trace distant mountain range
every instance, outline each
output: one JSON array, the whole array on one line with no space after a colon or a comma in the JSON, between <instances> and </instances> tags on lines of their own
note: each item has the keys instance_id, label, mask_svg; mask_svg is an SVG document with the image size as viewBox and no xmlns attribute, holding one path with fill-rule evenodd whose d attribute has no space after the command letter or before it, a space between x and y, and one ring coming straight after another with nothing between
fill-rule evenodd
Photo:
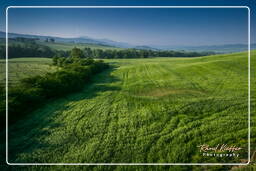
<instances>
[{"instance_id":1,"label":"distant mountain range","mask_svg":"<svg viewBox=\"0 0 256 171\"><path fill-rule=\"evenodd\" d=\"M150 45L152 46L144 45L139 45L141 46L133 45L128 43L115 41L107 39L97 39L85 36L81 37L70 38L66 38L51 36L32 35L24 34L12 33L8 33L8 37L11 38L21 37L28 38L36 38L40 40L40 41L44 41L48 38L52 38L55 39L55 42L68 43L83 43L110 46L122 48L131 48L147 50L175 50L182 51L180 50L191 51L195 51L200 52L205 51L209 51L217 53L229 53L236 52L245 51L248 49L247 44L233 44L219 45L199 46L164 46ZM0 31L0 38L5 38L5 32ZM251 49L256 49L256 44L254 43L255 44L251 44Z\"/></svg>"},{"instance_id":2,"label":"distant mountain range","mask_svg":"<svg viewBox=\"0 0 256 171\"><path fill-rule=\"evenodd\" d=\"M238 52L247 51L248 49L248 45L246 44L226 44L222 45L213 45L195 46L157 46L157 48L165 50L178 50L195 51L200 52L205 51L209 51L217 53L229 53ZM254 43L255 44L251 44L251 49L256 49L256 44Z\"/></svg>"},{"instance_id":3,"label":"distant mountain range","mask_svg":"<svg viewBox=\"0 0 256 171\"><path fill-rule=\"evenodd\" d=\"M8 37L11 38L21 37L28 38L34 38L42 40L40 41L44 41L48 38L53 38L56 42L67 43L80 43L95 44L111 46L123 48L132 48L133 46L127 43L119 42L106 39L96 39L85 36L81 37L70 38L66 38L51 36L32 35L24 34L12 33L8 33ZM0 38L5 38L5 32L0 31Z\"/></svg>"}]
</instances>

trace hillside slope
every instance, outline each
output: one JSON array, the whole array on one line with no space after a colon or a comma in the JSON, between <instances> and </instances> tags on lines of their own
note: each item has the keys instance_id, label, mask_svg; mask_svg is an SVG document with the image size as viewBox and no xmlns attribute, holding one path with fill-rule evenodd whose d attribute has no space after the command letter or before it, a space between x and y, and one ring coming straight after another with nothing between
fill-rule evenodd
<instances>
[{"instance_id":1,"label":"hillside slope","mask_svg":"<svg viewBox=\"0 0 256 171\"><path fill-rule=\"evenodd\" d=\"M55 43L50 42L40 41L36 41L37 44L47 46L55 50L62 50L67 51L65 50L70 50L75 47L82 49L86 48L97 49L123 49L121 48L120 48L112 46L102 44L84 43L79 43L61 42L53 42ZM9 45L20 45L24 46L27 45L23 42L18 41L11 39L9 41ZM5 39L1 38L0 39L0 45L5 46L6 42L5 43Z\"/></svg>"},{"instance_id":2,"label":"hillside slope","mask_svg":"<svg viewBox=\"0 0 256 171\"><path fill-rule=\"evenodd\" d=\"M53 38L56 41L54 42L63 43L76 43L100 45L111 46L123 48L128 48L133 47L133 46L127 43L122 42L114 41L107 39L97 39L86 36L78 37L72 37L68 38L52 36L38 35L23 34L17 33L8 33L8 38L18 38L16 37L30 38L39 39L40 41L44 41L47 39ZM6 33L1 31L0 32L0 38L4 38L6 37Z\"/></svg>"},{"instance_id":3,"label":"hillside slope","mask_svg":"<svg viewBox=\"0 0 256 171\"><path fill-rule=\"evenodd\" d=\"M196 58L162 58L142 59L108 60L115 67L101 74L95 79L93 84L86 86L82 92L52 102L32 113L9 129L9 162L69 162L94 163L100 162L109 163L132 162L137 163L158 162L162 163L187 162L245 162L247 157L248 107L247 53L238 53L230 55L220 55ZM243 147L239 158L229 158L203 157L197 146L203 144L215 145L223 143ZM251 106L255 108L255 96L251 100ZM256 84L253 79L251 84ZM255 65L255 59L251 65ZM256 92L252 89L251 94Z\"/></svg>"}]
</instances>

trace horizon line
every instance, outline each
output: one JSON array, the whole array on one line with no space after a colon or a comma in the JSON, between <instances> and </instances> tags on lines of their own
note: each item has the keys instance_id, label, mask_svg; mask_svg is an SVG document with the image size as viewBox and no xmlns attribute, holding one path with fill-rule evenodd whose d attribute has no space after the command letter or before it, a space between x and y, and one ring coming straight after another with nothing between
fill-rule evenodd
<instances>
[{"instance_id":1,"label":"horizon line","mask_svg":"<svg viewBox=\"0 0 256 171\"><path fill-rule=\"evenodd\" d=\"M248 45L248 43L235 43L219 44L212 44L190 45L182 45L178 44L174 45L159 45L145 44L127 43L127 42L112 40L114 39L104 38L95 38L90 36L84 35L79 36L75 37L64 37L53 35L48 35L32 34L23 33L13 32L8 32L8 34L17 34L24 35L35 36L50 37L61 38L65 39L80 38L85 38L85 37L96 40L101 40L101 41L105 39L106 40L113 41L117 43L125 43L132 46L166 46L188 46L192 47L209 46L216 46L233 45ZM6 34L6 31L0 30L0 32L2 32ZM251 42L251 44L256 44L256 42ZM93 42L92 44L94 44Z\"/></svg>"}]
</instances>

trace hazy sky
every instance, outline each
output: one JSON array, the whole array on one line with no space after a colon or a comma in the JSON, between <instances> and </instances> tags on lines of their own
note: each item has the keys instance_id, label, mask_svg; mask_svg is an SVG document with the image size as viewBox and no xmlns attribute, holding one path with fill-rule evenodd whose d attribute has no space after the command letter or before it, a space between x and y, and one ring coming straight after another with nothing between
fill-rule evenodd
<instances>
[{"instance_id":1,"label":"hazy sky","mask_svg":"<svg viewBox=\"0 0 256 171\"><path fill-rule=\"evenodd\" d=\"M248 26L248 11L246 8L226 9L204 9L200 8L194 9L112 9L49 9L30 9L26 8L22 9L11 8L9 11L9 32L66 37L71 37L88 36L94 38L103 38L140 45L211 45L241 43L247 43Z\"/></svg>"}]
</instances>

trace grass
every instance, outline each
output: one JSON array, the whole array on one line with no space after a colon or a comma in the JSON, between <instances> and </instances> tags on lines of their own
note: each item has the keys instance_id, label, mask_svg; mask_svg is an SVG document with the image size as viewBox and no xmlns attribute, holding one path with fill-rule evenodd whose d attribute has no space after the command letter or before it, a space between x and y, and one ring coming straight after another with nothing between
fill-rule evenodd
<instances>
[{"instance_id":1,"label":"grass","mask_svg":"<svg viewBox=\"0 0 256 171\"><path fill-rule=\"evenodd\" d=\"M23 120L9 128L9 162L43 162L103 163L131 163L145 163L152 162L156 163L177 162L245 162L247 158L248 108L248 79L247 56L246 52L233 54L193 58L162 58L140 59L117 59L105 60L115 66L111 69L98 75L90 85L86 86L82 92L52 101L30 114ZM219 144L235 145L243 148L239 158L227 158L203 157L197 146L202 144L208 144L213 146ZM255 96L251 97L251 107L255 108ZM251 85L255 85L255 79L251 79ZM255 94L255 88L252 87L251 94ZM251 66L255 66L255 60L252 60ZM251 71L253 75L255 71L253 67ZM256 140L253 135L252 142ZM252 125L254 131L256 125ZM254 53L252 59L256 58Z\"/></svg>"},{"instance_id":2,"label":"grass","mask_svg":"<svg viewBox=\"0 0 256 171\"><path fill-rule=\"evenodd\" d=\"M19 80L25 78L37 75L41 75L46 73L47 72L54 72L57 68L53 66L51 66L52 60L47 58L15 58L13 59L9 59L8 62L8 74L9 86L11 86L17 84ZM1 61L0 59L0 84L4 86L5 82L6 61L2 59Z\"/></svg>"}]
</instances>

